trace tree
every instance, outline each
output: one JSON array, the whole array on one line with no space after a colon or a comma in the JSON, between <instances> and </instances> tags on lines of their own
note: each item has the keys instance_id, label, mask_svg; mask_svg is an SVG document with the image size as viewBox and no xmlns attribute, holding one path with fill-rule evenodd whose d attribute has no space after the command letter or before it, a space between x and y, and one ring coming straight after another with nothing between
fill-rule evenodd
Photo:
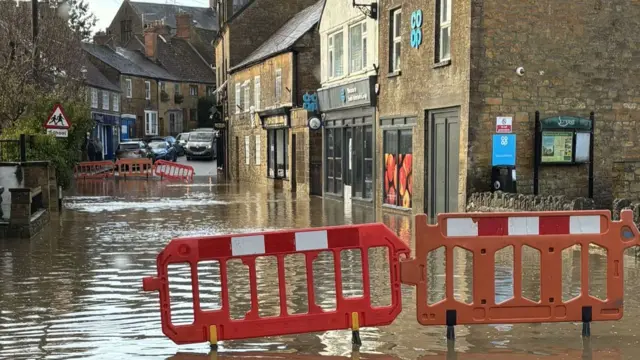
<instances>
[{"instance_id":1,"label":"tree","mask_svg":"<svg viewBox=\"0 0 640 360\"><path fill-rule=\"evenodd\" d=\"M79 35L82 40L89 40L91 37L93 28L96 24L97 20L96 16L89 10L88 2L84 0L67 0L62 4L60 5L61 9L67 8L69 16L69 25L71 29Z\"/></svg>"}]
</instances>

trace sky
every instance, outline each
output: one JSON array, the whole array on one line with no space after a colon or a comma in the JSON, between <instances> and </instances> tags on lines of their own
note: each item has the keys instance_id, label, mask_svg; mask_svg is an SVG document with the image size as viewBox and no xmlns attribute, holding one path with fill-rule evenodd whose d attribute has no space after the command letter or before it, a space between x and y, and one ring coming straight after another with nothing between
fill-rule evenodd
<instances>
[{"instance_id":1,"label":"sky","mask_svg":"<svg viewBox=\"0 0 640 360\"><path fill-rule=\"evenodd\" d=\"M94 31L103 30L109 26L112 20L123 1L124 0L88 0L91 11L97 16L98 20ZM174 3L178 5L193 6L199 6L203 7L208 6L209 0L135 0L141 2L164 3Z\"/></svg>"}]
</instances>

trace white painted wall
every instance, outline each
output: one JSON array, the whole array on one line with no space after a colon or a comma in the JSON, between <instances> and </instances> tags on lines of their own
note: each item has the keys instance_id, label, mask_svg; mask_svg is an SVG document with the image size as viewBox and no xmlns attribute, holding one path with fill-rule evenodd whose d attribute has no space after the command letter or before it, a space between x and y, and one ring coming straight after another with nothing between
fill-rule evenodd
<instances>
[{"instance_id":1,"label":"white painted wall","mask_svg":"<svg viewBox=\"0 0 640 360\"><path fill-rule=\"evenodd\" d=\"M321 40L321 82L323 88L335 86L354 81L360 78L371 75L375 75L374 64L379 67L378 58L378 21L365 16L358 8L352 6L352 0L326 0L326 4L322 16L319 29ZM366 68L361 71L354 73L349 73L349 27L363 21L366 21L367 35L367 61ZM344 46L343 65L344 73L342 77L329 79L328 68L329 70L328 36L341 29L343 30L343 42ZM357 4L370 4L372 0L358 0ZM379 4L380 0L374 0Z\"/></svg>"}]
</instances>

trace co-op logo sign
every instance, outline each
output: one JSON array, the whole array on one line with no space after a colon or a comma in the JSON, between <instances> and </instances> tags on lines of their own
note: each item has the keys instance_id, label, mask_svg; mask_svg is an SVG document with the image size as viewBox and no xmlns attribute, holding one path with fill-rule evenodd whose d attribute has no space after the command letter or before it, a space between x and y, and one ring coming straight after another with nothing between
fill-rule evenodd
<instances>
[{"instance_id":1,"label":"co-op logo sign","mask_svg":"<svg viewBox=\"0 0 640 360\"><path fill-rule=\"evenodd\" d=\"M411 15L410 23L411 27L410 44L410 47L418 49L422 42L422 35L421 28L423 20L422 14L422 10L415 10Z\"/></svg>"}]
</instances>

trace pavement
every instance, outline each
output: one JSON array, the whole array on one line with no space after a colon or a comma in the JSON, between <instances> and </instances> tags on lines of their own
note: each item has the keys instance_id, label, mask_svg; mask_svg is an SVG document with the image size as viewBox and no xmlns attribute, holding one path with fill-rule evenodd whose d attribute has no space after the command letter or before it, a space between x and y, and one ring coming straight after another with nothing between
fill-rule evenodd
<instances>
[{"instance_id":1,"label":"pavement","mask_svg":"<svg viewBox=\"0 0 640 360\"><path fill-rule=\"evenodd\" d=\"M178 163L188 165L193 167L195 172L195 176L204 176L213 175L211 176L217 175L217 160L208 161L210 160L193 160L187 161L186 156L182 156L178 158Z\"/></svg>"}]
</instances>

